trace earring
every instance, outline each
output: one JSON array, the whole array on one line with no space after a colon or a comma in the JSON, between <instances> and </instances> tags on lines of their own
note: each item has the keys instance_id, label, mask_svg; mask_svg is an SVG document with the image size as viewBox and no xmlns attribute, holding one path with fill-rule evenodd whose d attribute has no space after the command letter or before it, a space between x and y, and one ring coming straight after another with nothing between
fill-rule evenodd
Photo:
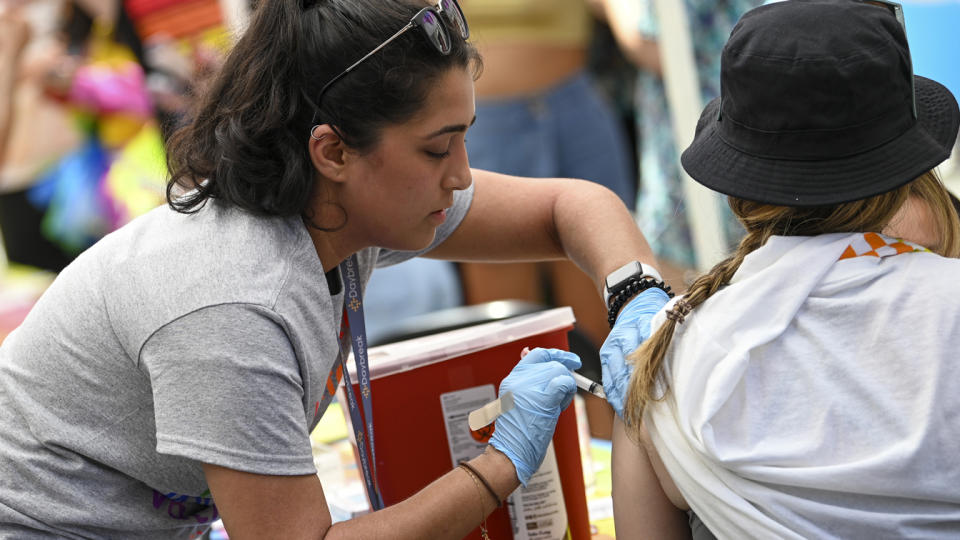
<instances>
[{"instance_id":1,"label":"earring","mask_svg":"<svg viewBox=\"0 0 960 540\"><path fill-rule=\"evenodd\" d=\"M319 137L315 136L314 132L316 128L320 127L319 125L315 125L311 128L310 132L310 136L313 140L318 141L319 141L323 140L326 136L326 134L324 134Z\"/></svg>"}]
</instances>

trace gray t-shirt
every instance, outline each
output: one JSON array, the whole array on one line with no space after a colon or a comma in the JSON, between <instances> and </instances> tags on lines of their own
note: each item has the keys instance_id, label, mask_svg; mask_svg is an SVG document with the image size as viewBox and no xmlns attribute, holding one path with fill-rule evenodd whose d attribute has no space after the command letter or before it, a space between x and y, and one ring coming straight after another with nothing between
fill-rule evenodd
<instances>
[{"instance_id":1,"label":"gray t-shirt","mask_svg":"<svg viewBox=\"0 0 960 540\"><path fill-rule=\"evenodd\" d=\"M200 465L205 462L259 474L294 475L315 473L308 436L331 400L327 382L339 354L338 340L343 302L342 287L333 295L307 230L299 218L262 218L212 201L196 214L184 215L162 207L140 217L87 250L56 279L25 320L0 346L0 538L194 538L218 517ZM360 284L365 284L374 266L392 264L417 254L369 248L358 253ZM456 193L454 203L431 248L457 228L472 201L472 189Z\"/></svg>"}]
</instances>

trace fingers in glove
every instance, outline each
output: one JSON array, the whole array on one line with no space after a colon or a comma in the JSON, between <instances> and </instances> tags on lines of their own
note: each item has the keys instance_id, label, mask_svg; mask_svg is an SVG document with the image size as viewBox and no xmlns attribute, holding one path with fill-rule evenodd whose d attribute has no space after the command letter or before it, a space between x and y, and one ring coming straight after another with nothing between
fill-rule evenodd
<instances>
[{"instance_id":1,"label":"fingers in glove","mask_svg":"<svg viewBox=\"0 0 960 540\"><path fill-rule=\"evenodd\" d=\"M571 375L557 376L548 383L546 391L552 393L558 394L563 393L563 398L559 405L559 410L563 411L569 406L573 399L576 391L576 383Z\"/></svg>"},{"instance_id":2,"label":"fingers in glove","mask_svg":"<svg viewBox=\"0 0 960 540\"><path fill-rule=\"evenodd\" d=\"M528 364L555 361L560 363L570 370L575 370L581 368L581 362L579 357L575 354L571 352L558 349L552 349L536 348L521 356L520 364Z\"/></svg>"}]
</instances>

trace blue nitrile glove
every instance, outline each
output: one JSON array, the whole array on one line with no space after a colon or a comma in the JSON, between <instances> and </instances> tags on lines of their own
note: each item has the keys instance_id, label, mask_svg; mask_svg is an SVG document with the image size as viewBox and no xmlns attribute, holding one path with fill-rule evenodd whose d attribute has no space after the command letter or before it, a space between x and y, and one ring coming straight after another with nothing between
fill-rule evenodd
<instances>
[{"instance_id":1,"label":"blue nitrile glove","mask_svg":"<svg viewBox=\"0 0 960 540\"><path fill-rule=\"evenodd\" d=\"M513 392L514 407L497 418L490 444L509 458L516 468L518 478L525 487L530 477L541 465L554 432L559 415L572 402L576 389L576 383L569 371L580 368L581 362L577 355L563 350L535 348L524 356L500 385L500 396L509 391Z\"/></svg>"},{"instance_id":2,"label":"blue nitrile glove","mask_svg":"<svg viewBox=\"0 0 960 540\"><path fill-rule=\"evenodd\" d=\"M614 326L600 350L603 388L607 399L619 417L623 418L623 408L633 369L633 365L626 360L626 356L639 347L651 335L650 320L669 300L668 294L658 288L652 288L642 292L622 308Z\"/></svg>"}]
</instances>

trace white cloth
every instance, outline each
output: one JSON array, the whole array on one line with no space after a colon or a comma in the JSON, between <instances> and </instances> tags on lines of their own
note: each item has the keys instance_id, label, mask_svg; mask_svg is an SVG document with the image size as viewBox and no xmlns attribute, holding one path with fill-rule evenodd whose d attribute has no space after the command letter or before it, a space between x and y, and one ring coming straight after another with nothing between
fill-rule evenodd
<instances>
[{"instance_id":1,"label":"white cloth","mask_svg":"<svg viewBox=\"0 0 960 540\"><path fill-rule=\"evenodd\" d=\"M692 311L678 328L664 364L667 398L649 405L644 419L655 446L673 480L694 511L719 538L931 538L960 536L960 392L955 387L960 377L960 261L921 251L886 257L895 250L881 247L879 255L838 260L849 246L865 246L864 235L843 233L810 237L775 237L747 257L729 285ZM672 302L652 320L654 328L661 325Z\"/></svg>"}]
</instances>

